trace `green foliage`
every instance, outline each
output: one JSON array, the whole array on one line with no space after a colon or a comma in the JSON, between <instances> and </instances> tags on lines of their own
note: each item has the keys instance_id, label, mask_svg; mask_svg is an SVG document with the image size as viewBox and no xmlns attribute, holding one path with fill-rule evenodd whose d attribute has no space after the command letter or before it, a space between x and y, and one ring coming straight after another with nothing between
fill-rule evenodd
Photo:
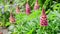
<instances>
[{"instance_id":1,"label":"green foliage","mask_svg":"<svg viewBox=\"0 0 60 34\"><path fill-rule=\"evenodd\" d=\"M28 0L28 2L30 6L31 10L31 14L30 15L26 15L25 12L25 8L26 0L13 0L13 3L11 8L10 1L11 0L6 0L6 3L4 0L0 0L1 5L0 3L1 6L4 5L4 15L2 12L2 8L0 8L0 26L4 26L10 28L9 29L9 32L11 32L11 34L56 34L60 33L60 15L59 17L60 13L60 4L59 2L58 4L59 0L54 0L56 1L50 0L38 0L38 2L40 6L39 10L34 11L36 10L34 10L34 5L36 1L37 0ZM40 18L42 10L42 6L43 7L45 8L48 20L48 26L44 27L41 27L40 24ZM10 24L9 20L10 14L10 13L11 9L13 13L16 20L16 23L14 24ZM16 11L15 13L16 9L15 10L16 6L13 4L15 4L19 5L20 9L20 14L16 14ZM8 26L9 26L10 27L8 27Z\"/></svg>"},{"instance_id":2,"label":"green foliage","mask_svg":"<svg viewBox=\"0 0 60 34\"><path fill-rule=\"evenodd\" d=\"M40 26L40 14L41 14L41 11L39 10L39 11L34 12L31 14L29 16L25 15L24 16L22 14L18 16L16 18L18 18L18 20L17 21L19 21L19 23L17 22L16 23L18 23L17 25L15 25L15 27L12 33L16 33L16 32L20 34L45 34L46 33L46 34L55 34L55 33L57 34L57 33L60 33L58 32L59 31L59 24L60 24L60 20L59 19L60 17L57 16L56 14L58 13L59 14L57 11L51 11L49 13L47 16L48 17L48 23L50 24L47 27L42 27ZM22 15L22 17L19 18L18 17ZM20 19L20 22L19 19ZM32 16L32 15L34 15ZM36 16L36 15L38 15ZM39 16L37 17L37 16ZM26 17L28 17L26 18ZM32 18L30 19L30 18ZM39 12L40 12L40 13ZM35 17L34 16L35 16ZM25 19L24 19L25 18Z\"/></svg>"}]
</instances>

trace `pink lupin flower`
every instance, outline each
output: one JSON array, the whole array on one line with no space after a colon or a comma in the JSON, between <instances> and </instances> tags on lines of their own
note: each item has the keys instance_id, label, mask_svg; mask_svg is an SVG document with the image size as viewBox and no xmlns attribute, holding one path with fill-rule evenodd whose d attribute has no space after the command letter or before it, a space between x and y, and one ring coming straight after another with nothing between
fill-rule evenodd
<instances>
[{"instance_id":1,"label":"pink lupin flower","mask_svg":"<svg viewBox=\"0 0 60 34\"><path fill-rule=\"evenodd\" d=\"M0 34L3 34L3 32L0 32Z\"/></svg>"},{"instance_id":2,"label":"pink lupin flower","mask_svg":"<svg viewBox=\"0 0 60 34\"><path fill-rule=\"evenodd\" d=\"M16 13L19 14L20 13L20 9L18 5L16 8Z\"/></svg>"},{"instance_id":3,"label":"pink lupin flower","mask_svg":"<svg viewBox=\"0 0 60 34\"><path fill-rule=\"evenodd\" d=\"M39 8L38 0L36 0L36 2L34 6L34 10L40 9Z\"/></svg>"},{"instance_id":4,"label":"pink lupin flower","mask_svg":"<svg viewBox=\"0 0 60 34\"><path fill-rule=\"evenodd\" d=\"M26 7L26 14L29 15L30 13L30 7L28 3L28 2L27 0Z\"/></svg>"},{"instance_id":5,"label":"pink lupin flower","mask_svg":"<svg viewBox=\"0 0 60 34\"><path fill-rule=\"evenodd\" d=\"M15 19L11 11L10 13L10 18L9 19L10 23L15 23Z\"/></svg>"},{"instance_id":6,"label":"pink lupin flower","mask_svg":"<svg viewBox=\"0 0 60 34\"><path fill-rule=\"evenodd\" d=\"M42 10L42 14L40 18L40 25L43 26L48 26L48 24L47 17L45 13L45 9L43 7Z\"/></svg>"}]
</instances>

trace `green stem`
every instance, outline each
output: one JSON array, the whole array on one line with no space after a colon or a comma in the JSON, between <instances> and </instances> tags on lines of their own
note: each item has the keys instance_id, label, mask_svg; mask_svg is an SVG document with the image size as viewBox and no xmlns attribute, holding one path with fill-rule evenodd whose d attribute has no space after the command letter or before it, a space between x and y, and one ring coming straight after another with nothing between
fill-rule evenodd
<instances>
[{"instance_id":1,"label":"green stem","mask_svg":"<svg viewBox=\"0 0 60 34\"><path fill-rule=\"evenodd\" d=\"M30 0L27 0L27 4L28 2Z\"/></svg>"},{"instance_id":2,"label":"green stem","mask_svg":"<svg viewBox=\"0 0 60 34\"><path fill-rule=\"evenodd\" d=\"M43 28L43 34L45 34L45 25Z\"/></svg>"}]
</instances>

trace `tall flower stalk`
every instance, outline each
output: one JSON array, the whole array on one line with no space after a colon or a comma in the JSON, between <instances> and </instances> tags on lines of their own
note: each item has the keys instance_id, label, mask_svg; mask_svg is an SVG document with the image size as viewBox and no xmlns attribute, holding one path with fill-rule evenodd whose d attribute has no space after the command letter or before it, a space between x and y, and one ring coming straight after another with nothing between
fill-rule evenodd
<instances>
[{"instance_id":1,"label":"tall flower stalk","mask_svg":"<svg viewBox=\"0 0 60 34\"><path fill-rule=\"evenodd\" d=\"M34 7L34 10L40 9L39 8L38 0L36 0Z\"/></svg>"},{"instance_id":2,"label":"tall flower stalk","mask_svg":"<svg viewBox=\"0 0 60 34\"><path fill-rule=\"evenodd\" d=\"M26 13L27 15L30 14L30 10L31 12L30 7L28 3L28 0L27 0L26 7Z\"/></svg>"},{"instance_id":3,"label":"tall flower stalk","mask_svg":"<svg viewBox=\"0 0 60 34\"><path fill-rule=\"evenodd\" d=\"M43 7L42 10L42 14L40 18L40 25L43 26L48 26L48 24L47 17L45 13L45 9Z\"/></svg>"},{"instance_id":4,"label":"tall flower stalk","mask_svg":"<svg viewBox=\"0 0 60 34\"><path fill-rule=\"evenodd\" d=\"M19 4L16 8L16 13L19 14L20 13L20 9Z\"/></svg>"},{"instance_id":5,"label":"tall flower stalk","mask_svg":"<svg viewBox=\"0 0 60 34\"><path fill-rule=\"evenodd\" d=\"M12 12L10 12L10 16L9 19L10 23L15 23L15 19Z\"/></svg>"}]
</instances>

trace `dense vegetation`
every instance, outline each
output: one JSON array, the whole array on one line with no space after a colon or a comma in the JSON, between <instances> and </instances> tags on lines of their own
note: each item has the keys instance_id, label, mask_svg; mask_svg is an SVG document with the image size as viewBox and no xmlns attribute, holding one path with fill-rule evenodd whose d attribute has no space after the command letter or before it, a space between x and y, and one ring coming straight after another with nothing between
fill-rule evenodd
<instances>
[{"instance_id":1,"label":"dense vegetation","mask_svg":"<svg viewBox=\"0 0 60 34\"><path fill-rule=\"evenodd\" d=\"M34 7L36 0L28 0L28 5L29 3L31 13L28 15L24 12L26 12L26 6L27 0L0 0L0 25L1 27L5 27L9 29L9 33L14 34L60 34L60 15L59 17L60 13L60 1L58 0L38 0L39 8L38 10L35 10ZM47 17L48 22L48 26L47 26L43 27L45 26L40 26L40 19L42 11L42 8L44 7ZM10 18L10 14L12 14L13 12L14 17L16 21L15 20L14 24L10 23L9 16ZM20 8L18 9L20 9L20 13L18 11L16 14L16 6L18 6L18 4ZM12 13L10 13L11 11ZM17 14L18 12L19 14Z\"/></svg>"}]
</instances>

